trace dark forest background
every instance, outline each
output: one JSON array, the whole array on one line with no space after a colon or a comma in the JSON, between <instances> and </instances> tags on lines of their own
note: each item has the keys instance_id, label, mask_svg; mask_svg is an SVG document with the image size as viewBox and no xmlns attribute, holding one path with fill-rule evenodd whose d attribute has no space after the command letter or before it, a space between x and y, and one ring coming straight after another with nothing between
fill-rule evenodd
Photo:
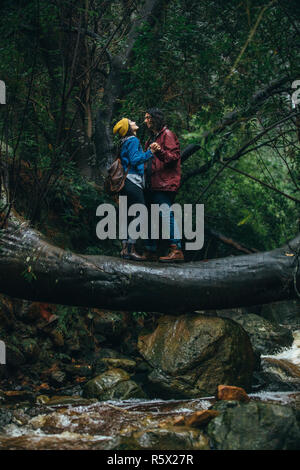
<instances>
[{"instance_id":1,"label":"dark forest background","mask_svg":"<svg viewBox=\"0 0 300 470\"><path fill-rule=\"evenodd\" d=\"M58 246L81 253L119 255L119 241L100 242L96 236L96 207L103 202L111 202L102 189L105 170L116 154L111 126L121 117L127 116L140 124L139 137L143 144L149 135L142 121L147 107L158 106L164 110L169 127L178 135L184 155L182 184L176 203L205 203L205 244L200 253L192 253L192 260L272 249L294 237L299 229L299 156L300 122L295 81L300 79L300 6L298 1L214 0L109 1L93 0L18 0L13 2L2 0L0 31L0 79L6 83L6 105L0 105L1 175L9 198L1 209L4 220L13 207Z\"/></svg>"}]
</instances>

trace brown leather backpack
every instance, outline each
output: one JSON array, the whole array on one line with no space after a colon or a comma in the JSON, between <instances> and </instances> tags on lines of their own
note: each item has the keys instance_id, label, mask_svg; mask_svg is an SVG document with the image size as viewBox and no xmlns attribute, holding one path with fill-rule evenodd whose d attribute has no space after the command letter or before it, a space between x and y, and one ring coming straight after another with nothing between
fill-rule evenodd
<instances>
[{"instance_id":1,"label":"brown leather backpack","mask_svg":"<svg viewBox=\"0 0 300 470\"><path fill-rule=\"evenodd\" d=\"M130 168L130 164L125 172L119 155L108 169L108 174L105 180L105 189L108 194L112 196L117 196L124 186L127 175Z\"/></svg>"}]
</instances>

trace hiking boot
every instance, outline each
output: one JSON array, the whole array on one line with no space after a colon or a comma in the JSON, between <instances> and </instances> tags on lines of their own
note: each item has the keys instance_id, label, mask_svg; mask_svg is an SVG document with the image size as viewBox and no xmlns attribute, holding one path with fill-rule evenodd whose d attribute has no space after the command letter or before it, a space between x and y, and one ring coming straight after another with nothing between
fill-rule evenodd
<instances>
[{"instance_id":1,"label":"hiking boot","mask_svg":"<svg viewBox=\"0 0 300 470\"><path fill-rule=\"evenodd\" d=\"M120 253L121 258L125 259L129 259L128 247L128 243L126 242L122 242L122 249Z\"/></svg>"},{"instance_id":2,"label":"hiking boot","mask_svg":"<svg viewBox=\"0 0 300 470\"><path fill-rule=\"evenodd\" d=\"M130 260L139 261L146 261L146 257L142 255L140 255L136 252L135 248L135 244L128 244L128 256Z\"/></svg>"},{"instance_id":3,"label":"hiking boot","mask_svg":"<svg viewBox=\"0 0 300 470\"><path fill-rule=\"evenodd\" d=\"M172 262L184 262L184 256L182 250L176 245L170 245L169 250L169 252L167 256L163 256L159 258L159 262L169 263Z\"/></svg>"},{"instance_id":4,"label":"hiking boot","mask_svg":"<svg viewBox=\"0 0 300 470\"><path fill-rule=\"evenodd\" d=\"M158 256L156 251L152 251L146 250L143 252L143 256L144 256L146 261L153 262L158 261Z\"/></svg>"}]
</instances>

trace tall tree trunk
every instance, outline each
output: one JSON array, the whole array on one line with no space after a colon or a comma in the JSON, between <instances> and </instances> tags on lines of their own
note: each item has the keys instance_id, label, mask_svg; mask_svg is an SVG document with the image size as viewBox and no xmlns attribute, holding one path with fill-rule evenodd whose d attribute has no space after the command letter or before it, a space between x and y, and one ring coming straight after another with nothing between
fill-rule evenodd
<instances>
[{"instance_id":1,"label":"tall tree trunk","mask_svg":"<svg viewBox=\"0 0 300 470\"><path fill-rule=\"evenodd\" d=\"M105 172L105 170L112 162L116 156L114 154L114 146L112 136L112 129L111 127L112 117L115 111L116 101L121 94L122 86L121 82L122 66L122 59L118 55L110 59L110 72L106 84L103 99L102 108L98 111L96 119L96 124L94 140L95 141L96 155L98 167L100 168L101 172Z\"/></svg>"},{"instance_id":2,"label":"tall tree trunk","mask_svg":"<svg viewBox=\"0 0 300 470\"><path fill-rule=\"evenodd\" d=\"M112 137L112 117L115 113L118 99L123 95L122 72L128 67L136 40L139 35L139 29L142 24L147 22L153 24L163 12L164 8L171 0L145 0L136 17L133 21L129 32L127 36L126 44L122 45L123 52L118 55L112 56L108 53L110 60L110 70L104 88L103 102L101 108L98 112L96 119L96 125L94 138L95 144L98 167L101 173L105 173L105 169L110 165L115 157L114 152L114 147Z\"/></svg>"}]
</instances>

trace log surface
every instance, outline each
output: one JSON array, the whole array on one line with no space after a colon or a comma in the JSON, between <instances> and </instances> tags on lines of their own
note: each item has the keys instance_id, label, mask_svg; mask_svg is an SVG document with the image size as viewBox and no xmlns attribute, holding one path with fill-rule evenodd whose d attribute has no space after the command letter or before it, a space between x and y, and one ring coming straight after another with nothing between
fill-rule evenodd
<instances>
[{"instance_id":1,"label":"log surface","mask_svg":"<svg viewBox=\"0 0 300 470\"><path fill-rule=\"evenodd\" d=\"M180 312L203 309L229 308L254 305L287 299L296 297L295 282L300 291L300 275L298 267L298 255L300 248L300 235L283 247L266 252L210 260L206 262L193 262L181 264L140 263L111 257L82 255L69 252L50 244L39 232L13 218L6 229L0 232L0 292L16 298L67 305L94 307L119 310L130 310L154 312Z\"/></svg>"}]
</instances>

